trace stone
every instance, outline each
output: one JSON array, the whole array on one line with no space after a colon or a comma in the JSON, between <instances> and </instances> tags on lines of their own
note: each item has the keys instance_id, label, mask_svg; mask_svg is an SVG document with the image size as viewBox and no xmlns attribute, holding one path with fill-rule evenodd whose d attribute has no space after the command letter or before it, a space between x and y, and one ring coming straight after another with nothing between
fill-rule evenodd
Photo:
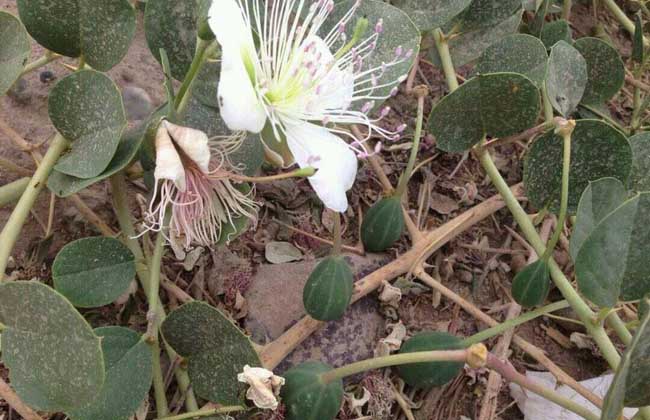
<instances>
[{"instance_id":1,"label":"stone","mask_svg":"<svg viewBox=\"0 0 650 420\"><path fill-rule=\"evenodd\" d=\"M122 88L122 96L127 118L130 121L138 121L143 120L150 115L153 110L153 104L150 95L143 89L132 85Z\"/></svg>"},{"instance_id":2,"label":"stone","mask_svg":"<svg viewBox=\"0 0 650 420\"><path fill-rule=\"evenodd\" d=\"M259 344L266 344L277 338L305 315L302 299L303 288L309 275L319 260L292 263L261 265L253 277L251 285L245 295L249 308L249 312L244 324L252 339ZM380 312L376 296L370 295L351 305L342 319L330 322L301 343L280 365L276 371L281 372L306 360L320 360L335 367L371 357L379 339L385 337L384 319ZM346 253L345 258L350 264L356 281L380 267L389 261L385 255L370 254L364 257Z\"/></svg>"}]
</instances>

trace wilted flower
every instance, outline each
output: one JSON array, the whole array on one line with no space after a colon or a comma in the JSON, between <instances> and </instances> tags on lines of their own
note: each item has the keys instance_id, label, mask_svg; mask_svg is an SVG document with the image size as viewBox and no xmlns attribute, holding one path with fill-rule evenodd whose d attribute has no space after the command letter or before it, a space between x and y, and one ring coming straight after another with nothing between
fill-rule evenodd
<instances>
[{"instance_id":1,"label":"wilted flower","mask_svg":"<svg viewBox=\"0 0 650 420\"><path fill-rule=\"evenodd\" d=\"M386 70L406 61L413 53L398 47L393 59L373 68L366 65L384 28L382 20L376 21L370 35L364 38L369 23L364 17L357 21L353 37L347 39L345 30L361 4L360 0L328 31L321 31L335 7L333 0L220 0L212 3L208 21L222 49L222 63L218 95L222 117L230 129L260 133L268 155L277 163L288 165L295 162L301 167L315 167L319 171L308 179L318 195L328 208L342 213L348 206L346 191L352 187L357 171L357 156L368 156L363 142L372 135L394 139L404 126L393 132L381 128L376 123L388 114L390 108L384 108L375 120L369 116L376 102L396 93L398 85L406 76L388 82L380 81ZM367 138L359 140L340 127L346 124L357 124L367 127ZM348 136L352 143L347 143L338 136ZM379 90L390 90L388 95L379 94Z\"/></svg>"},{"instance_id":2,"label":"wilted flower","mask_svg":"<svg viewBox=\"0 0 650 420\"><path fill-rule=\"evenodd\" d=\"M281 386L285 384L285 379L279 376L274 375L272 371L262 368L245 365L243 369L243 373L238 374L238 381L251 385L247 390L246 397L251 400L258 408L275 410L278 406L278 402L277 398L279 394Z\"/></svg>"},{"instance_id":3,"label":"wilted flower","mask_svg":"<svg viewBox=\"0 0 650 420\"><path fill-rule=\"evenodd\" d=\"M225 174L222 167L227 158L215 147L210 148L210 142L206 134L201 131L186 127L178 126L163 119L156 133L155 144L156 154L155 183L154 192L145 221L149 230L162 230L167 212L171 211L168 238L173 245L188 249L192 245L211 246L220 241L225 226L234 226L235 218L244 217L255 220L258 207L248 194L238 189Z\"/></svg>"}]
</instances>

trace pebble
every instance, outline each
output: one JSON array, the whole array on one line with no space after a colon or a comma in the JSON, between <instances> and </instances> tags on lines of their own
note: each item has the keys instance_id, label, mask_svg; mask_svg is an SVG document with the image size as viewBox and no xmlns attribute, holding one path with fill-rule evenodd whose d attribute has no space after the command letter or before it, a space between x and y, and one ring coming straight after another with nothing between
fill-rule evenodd
<instances>
[{"instance_id":1,"label":"pebble","mask_svg":"<svg viewBox=\"0 0 650 420\"><path fill-rule=\"evenodd\" d=\"M153 110L153 105L152 100L148 93L143 89L136 86L125 86L122 91L122 97L128 121L138 121L143 120L150 115Z\"/></svg>"}]
</instances>

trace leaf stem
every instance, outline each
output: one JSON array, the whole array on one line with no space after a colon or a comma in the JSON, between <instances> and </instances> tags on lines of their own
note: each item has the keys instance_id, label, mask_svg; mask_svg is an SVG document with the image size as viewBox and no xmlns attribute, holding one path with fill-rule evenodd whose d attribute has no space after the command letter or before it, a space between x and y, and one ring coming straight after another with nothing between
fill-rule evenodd
<instances>
[{"instance_id":1,"label":"leaf stem","mask_svg":"<svg viewBox=\"0 0 650 420\"><path fill-rule=\"evenodd\" d=\"M419 150L424 116L424 102L425 98L428 94L428 89L423 86L419 86L414 89L416 93L418 102L417 109L417 116L416 125L413 142L409 159L407 166L401 177L398 185L396 189L395 196L400 197L403 195L408 185L408 182L412 175Z\"/></svg>"},{"instance_id":2,"label":"leaf stem","mask_svg":"<svg viewBox=\"0 0 650 420\"><path fill-rule=\"evenodd\" d=\"M433 34L435 43L441 62L448 86L451 92L455 91L459 86L449 48L447 39L440 28L434 30Z\"/></svg>"},{"instance_id":3,"label":"leaf stem","mask_svg":"<svg viewBox=\"0 0 650 420\"><path fill-rule=\"evenodd\" d=\"M0 187L0 208L6 205L14 202L20 198L26 189L30 181L30 177L25 177L4 185Z\"/></svg>"},{"instance_id":4,"label":"leaf stem","mask_svg":"<svg viewBox=\"0 0 650 420\"><path fill-rule=\"evenodd\" d=\"M575 127L575 120L567 121L563 119L559 128L563 141L563 164L562 169L561 192L560 210L557 221L555 231L547 245L541 260L547 263L561 236L566 218L568 207L569 185L569 181L571 158L571 143L572 133Z\"/></svg>"},{"instance_id":5,"label":"leaf stem","mask_svg":"<svg viewBox=\"0 0 650 420\"><path fill-rule=\"evenodd\" d=\"M554 118L554 112L548 93L547 84L548 83L544 82L542 90L542 101L545 121L548 123L552 122Z\"/></svg>"},{"instance_id":6,"label":"leaf stem","mask_svg":"<svg viewBox=\"0 0 650 420\"><path fill-rule=\"evenodd\" d=\"M64 137L57 133L52 142L48 150L28 184L25 190L6 223L0 235L0 283L3 281L8 260L21 230L39 194L45 185L50 174L58 159L68 146L68 142Z\"/></svg>"},{"instance_id":7,"label":"leaf stem","mask_svg":"<svg viewBox=\"0 0 650 420\"><path fill-rule=\"evenodd\" d=\"M642 106L641 89L637 86L635 86L634 90L633 107L633 111L630 130L631 134L635 134L639 129L641 125L641 116Z\"/></svg>"},{"instance_id":8,"label":"leaf stem","mask_svg":"<svg viewBox=\"0 0 650 420\"><path fill-rule=\"evenodd\" d=\"M197 38L197 46L193 60L182 84L176 96L174 105L176 109L177 115L182 116L189 102L191 96L191 92L196 78L207 58L211 56L215 52L218 47L217 41L208 41Z\"/></svg>"},{"instance_id":9,"label":"leaf stem","mask_svg":"<svg viewBox=\"0 0 650 420\"><path fill-rule=\"evenodd\" d=\"M47 51L44 55L32 62L26 65L21 73L21 77L50 63L63 57L62 56L51 51Z\"/></svg>"},{"instance_id":10,"label":"leaf stem","mask_svg":"<svg viewBox=\"0 0 650 420\"><path fill-rule=\"evenodd\" d=\"M239 406L224 406L224 407L205 409L197 410L173 416L167 417L159 417L155 420L184 420L216 415L229 413L241 411L245 411L247 407Z\"/></svg>"},{"instance_id":11,"label":"leaf stem","mask_svg":"<svg viewBox=\"0 0 650 420\"><path fill-rule=\"evenodd\" d=\"M565 20L570 21L572 5L572 0L564 0L563 3L563 7L561 17Z\"/></svg>"},{"instance_id":12,"label":"leaf stem","mask_svg":"<svg viewBox=\"0 0 650 420\"><path fill-rule=\"evenodd\" d=\"M114 211L118 220L122 233L124 242L134 255L136 260L136 270L137 276L144 291L148 295L150 290L149 285L150 276L149 271L144 254L140 245L136 238L137 234L135 230L129 209L126 191L125 177L122 171L110 177L111 190L112 192ZM186 370L179 366L175 368L175 374L180 390L185 396L185 405L188 411L194 411L198 410L198 404L193 392L190 387L190 382L188 374ZM155 309L158 322L162 323L166 316L165 311L160 303ZM171 361L177 360L178 356L174 350L165 342L163 341L166 352Z\"/></svg>"},{"instance_id":13,"label":"leaf stem","mask_svg":"<svg viewBox=\"0 0 650 420\"><path fill-rule=\"evenodd\" d=\"M563 300L539 308L535 310L531 311L512 319L506 321L493 327L487 329L464 339L463 343L469 346L470 345L476 344L503 333L520 325L530 321L538 317L569 307L568 301Z\"/></svg>"}]
</instances>

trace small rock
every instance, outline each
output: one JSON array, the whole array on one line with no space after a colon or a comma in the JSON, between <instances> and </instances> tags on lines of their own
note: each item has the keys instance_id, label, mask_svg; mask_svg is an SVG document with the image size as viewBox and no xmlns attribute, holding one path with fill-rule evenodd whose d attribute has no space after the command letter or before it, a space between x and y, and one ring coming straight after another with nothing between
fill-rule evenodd
<instances>
[{"instance_id":1,"label":"small rock","mask_svg":"<svg viewBox=\"0 0 650 420\"><path fill-rule=\"evenodd\" d=\"M42 84L43 83L48 83L56 79L56 75L51 71L49 70L45 70L41 72L40 71L39 78Z\"/></svg>"},{"instance_id":2,"label":"small rock","mask_svg":"<svg viewBox=\"0 0 650 420\"><path fill-rule=\"evenodd\" d=\"M244 325L252 335L252 339L260 344L265 344L277 338L305 315L302 298L303 288L309 275L318 262L316 261L270 265L261 265L252 280L251 286L244 295L248 302L249 312ZM278 368L278 372L283 372L288 368L306 360L321 360L333 366L337 366L371 357L378 341L384 335L384 320L378 311L377 298L370 296L351 305L342 319L329 323L308 338L286 358ZM369 255L365 257L346 255L346 259L350 264L357 280L388 262L383 255Z\"/></svg>"},{"instance_id":3,"label":"small rock","mask_svg":"<svg viewBox=\"0 0 650 420\"><path fill-rule=\"evenodd\" d=\"M144 89L134 86L125 86L122 91L122 97L128 121L134 121L143 120L152 112L153 108L152 100L148 93Z\"/></svg>"},{"instance_id":4,"label":"small rock","mask_svg":"<svg viewBox=\"0 0 650 420\"><path fill-rule=\"evenodd\" d=\"M28 88L28 84L24 78L18 79L7 93L8 96L18 103L22 105L28 104L31 100L31 94Z\"/></svg>"}]
</instances>

